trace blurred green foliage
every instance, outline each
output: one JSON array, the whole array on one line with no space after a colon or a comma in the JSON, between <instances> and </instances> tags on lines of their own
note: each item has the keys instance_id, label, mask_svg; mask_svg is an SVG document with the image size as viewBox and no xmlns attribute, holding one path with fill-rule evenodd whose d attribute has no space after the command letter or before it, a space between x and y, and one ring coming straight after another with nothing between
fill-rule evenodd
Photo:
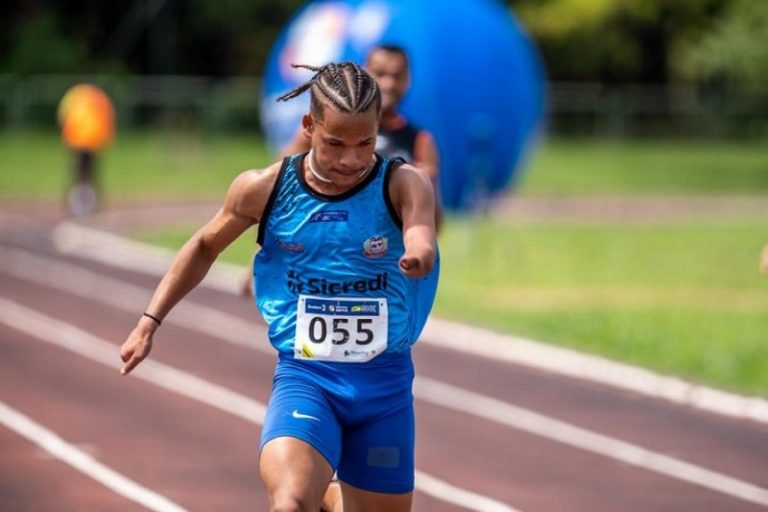
<instances>
[{"instance_id":1,"label":"blurred green foliage","mask_svg":"<svg viewBox=\"0 0 768 512\"><path fill-rule=\"evenodd\" d=\"M216 0L115 0L111 2L36 0L5 1L0 14L0 73L79 72L123 72L143 74L191 74L217 76L260 75L274 38L304 0ZM768 87L768 3L760 0L506 0L539 45L551 78L557 81L577 81L663 83L687 81L733 86Z\"/></svg>"},{"instance_id":2,"label":"blurred green foliage","mask_svg":"<svg viewBox=\"0 0 768 512\"><path fill-rule=\"evenodd\" d=\"M53 0L22 0L5 3L0 8L0 73L61 72L94 73L118 71L141 74L191 74L216 76L260 74L272 43L281 28L303 0L220 0L213 2L201 0L117 0L106 2L75 0L64 2Z\"/></svg>"},{"instance_id":3,"label":"blurred green foliage","mask_svg":"<svg viewBox=\"0 0 768 512\"><path fill-rule=\"evenodd\" d=\"M18 36L9 49L6 60L8 68L18 73L46 72L50 73L63 72L72 72L76 70L83 58L82 51L78 41L63 34L58 25L58 21L52 12L46 11L31 19L24 29L19 31Z\"/></svg>"},{"instance_id":4,"label":"blurred green foliage","mask_svg":"<svg viewBox=\"0 0 768 512\"><path fill-rule=\"evenodd\" d=\"M661 0L549 0L539 1L519 0L512 3L518 6L518 13L541 47L552 78L556 80L595 80L605 82L640 82L665 83L683 75L676 67L681 63L672 57L677 55L679 46L695 47L700 36L711 30L732 0L679 0L672 2Z\"/></svg>"},{"instance_id":5,"label":"blurred green foliage","mask_svg":"<svg viewBox=\"0 0 768 512\"><path fill-rule=\"evenodd\" d=\"M729 6L723 18L718 20L712 30L704 35L697 44L685 49L681 52L679 66L682 71L692 77L698 79L722 81L729 85L738 85L755 88L765 87L768 83L768 1L738 0Z\"/></svg>"}]
</instances>

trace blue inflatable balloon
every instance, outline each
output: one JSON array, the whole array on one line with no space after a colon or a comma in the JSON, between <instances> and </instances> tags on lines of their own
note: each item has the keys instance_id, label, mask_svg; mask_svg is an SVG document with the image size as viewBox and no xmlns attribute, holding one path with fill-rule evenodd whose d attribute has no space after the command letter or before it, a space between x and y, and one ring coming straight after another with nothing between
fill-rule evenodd
<instances>
[{"instance_id":1,"label":"blue inflatable balloon","mask_svg":"<svg viewBox=\"0 0 768 512\"><path fill-rule=\"evenodd\" d=\"M440 152L440 191L444 206L455 211L475 208L510 184L536 137L544 113L544 72L536 48L502 2L493 0L320 0L310 2L300 9L280 35L271 52L264 75L262 98L262 121L269 141L275 147L283 147L295 134L301 117L308 109L308 95L286 102L276 103L275 98L311 77L311 72L290 68L292 63L319 65L334 61L351 60L362 63L367 52L377 44L384 43L402 46L409 55L412 78L411 87L401 106L402 113L415 124L432 132Z\"/></svg>"}]
</instances>

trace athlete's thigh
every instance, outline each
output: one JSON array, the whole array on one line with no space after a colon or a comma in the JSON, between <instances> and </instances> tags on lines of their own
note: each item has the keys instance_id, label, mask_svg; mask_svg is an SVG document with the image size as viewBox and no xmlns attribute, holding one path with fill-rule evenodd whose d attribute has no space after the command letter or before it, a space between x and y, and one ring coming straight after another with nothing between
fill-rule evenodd
<instances>
[{"instance_id":1,"label":"athlete's thigh","mask_svg":"<svg viewBox=\"0 0 768 512\"><path fill-rule=\"evenodd\" d=\"M414 488L414 420L413 403L409 402L388 414L353 428L346 428L343 436L341 457L338 467L338 476L341 481L358 489L374 493L400 495L410 493Z\"/></svg>"},{"instance_id":2,"label":"athlete's thigh","mask_svg":"<svg viewBox=\"0 0 768 512\"><path fill-rule=\"evenodd\" d=\"M333 474L333 466L337 463L341 447L341 430L337 419L323 392L314 382L292 376L283 376L275 379L262 433L260 456L261 475L273 504L293 505L297 503L319 508L323 494Z\"/></svg>"},{"instance_id":3,"label":"athlete's thigh","mask_svg":"<svg viewBox=\"0 0 768 512\"><path fill-rule=\"evenodd\" d=\"M260 458L260 470L262 479L266 487L271 505L280 504L299 504L310 509L319 509L326 489L333 475L333 469L324 456L317 450L305 441L292 437L274 437L262 447Z\"/></svg>"},{"instance_id":4,"label":"athlete's thigh","mask_svg":"<svg viewBox=\"0 0 768 512\"><path fill-rule=\"evenodd\" d=\"M300 439L313 447L334 467L338 464L341 450L341 426L334 410L321 387L310 379L301 378L296 376L280 376L275 379L261 435L261 449L272 439L282 437L290 437Z\"/></svg>"},{"instance_id":5,"label":"athlete's thigh","mask_svg":"<svg viewBox=\"0 0 768 512\"><path fill-rule=\"evenodd\" d=\"M410 512L412 503L413 492L409 492L404 494L389 494L372 492L363 490L342 482L341 483L343 512Z\"/></svg>"}]
</instances>

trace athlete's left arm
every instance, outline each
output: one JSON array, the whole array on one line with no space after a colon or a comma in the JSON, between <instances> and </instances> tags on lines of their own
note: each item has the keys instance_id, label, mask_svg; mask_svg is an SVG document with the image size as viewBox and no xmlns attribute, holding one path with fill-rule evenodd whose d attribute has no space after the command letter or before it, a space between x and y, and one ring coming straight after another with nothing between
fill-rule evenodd
<instances>
[{"instance_id":1,"label":"athlete's left arm","mask_svg":"<svg viewBox=\"0 0 768 512\"><path fill-rule=\"evenodd\" d=\"M432 185L429 178L425 173L410 165L404 164L393 171L390 183L390 196L403 224L403 239L405 247L405 251L399 262L400 269L407 276L414 279L424 277L431 271L435 261L436 247L434 207L434 194Z\"/></svg>"}]
</instances>

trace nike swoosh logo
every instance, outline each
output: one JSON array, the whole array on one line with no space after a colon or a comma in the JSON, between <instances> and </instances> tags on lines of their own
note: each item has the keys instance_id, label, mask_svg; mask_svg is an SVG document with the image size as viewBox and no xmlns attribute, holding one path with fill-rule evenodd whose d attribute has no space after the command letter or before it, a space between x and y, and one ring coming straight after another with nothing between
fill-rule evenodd
<instances>
[{"instance_id":1,"label":"nike swoosh logo","mask_svg":"<svg viewBox=\"0 0 768 512\"><path fill-rule=\"evenodd\" d=\"M309 415L299 413L297 409L292 412L292 417L298 419L308 419L316 421L321 421L319 418Z\"/></svg>"}]
</instances>

